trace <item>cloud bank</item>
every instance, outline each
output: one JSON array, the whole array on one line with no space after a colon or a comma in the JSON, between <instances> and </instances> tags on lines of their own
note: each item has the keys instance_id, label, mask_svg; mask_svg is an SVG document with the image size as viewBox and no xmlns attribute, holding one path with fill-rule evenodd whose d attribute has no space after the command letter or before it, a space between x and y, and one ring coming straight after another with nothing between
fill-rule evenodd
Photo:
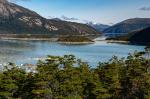
<instances>
[{"instance_id":1,"label":"cloud bank","mask_svg":"<svg viewBox=\"0 0 150 99\"><path fill-rule=\"evenodd\" d=\"M138 10L145 11L150 11L150 7L143 7Z\"/></svg>"}]
</instances>

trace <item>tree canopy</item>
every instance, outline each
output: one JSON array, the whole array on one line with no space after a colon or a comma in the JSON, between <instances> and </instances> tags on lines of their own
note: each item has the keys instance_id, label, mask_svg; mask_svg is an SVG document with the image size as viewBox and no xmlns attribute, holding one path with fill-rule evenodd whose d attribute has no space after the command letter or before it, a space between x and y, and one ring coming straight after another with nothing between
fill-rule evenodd
<instances>
[{"instance_id":1,"label":"tree canopy","mask_svg":"<svg viewBox=\"0 0 150 99\"><path fill-rule=\"evenodd\" d=\"M6 68L0 72L0 99L149 99L150 97L150 60L142 57L143 56L135 54L133 55L129 55L125 60L124 58L120 59L114 56L112 59L107 62L103 63L99 63L96 68L92 68L86 63L72 55L66 55L62 57L56 56L48 56L47 60L43 61L39 61L37 64L37 72L35 73L30 72L30 73L26 72L13 64L10 64L12 68Z\"/></svg>"}]
</instances>

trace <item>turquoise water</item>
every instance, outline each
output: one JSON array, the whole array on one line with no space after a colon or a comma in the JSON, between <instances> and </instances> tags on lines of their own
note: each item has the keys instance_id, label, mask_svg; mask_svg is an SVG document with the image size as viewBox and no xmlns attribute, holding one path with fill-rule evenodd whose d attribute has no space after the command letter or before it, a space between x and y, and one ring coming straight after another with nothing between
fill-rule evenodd
<instances>
[{"instance_id":1,"label":"turquoise water","mask_svg":"<svg viewBox=\"0 0 150 99\"><path fill-rule=\"evenodd\" d=\"M78 58L80 58L85 61L92 65L96 65L99 62L103 62L109 60L113 55L121 57L125 57L129 54L127 53L131 53L137 50L138 51L142 51L144 50L144 46L127 45L123 44L108 43L104 41L95 41L97 42L93 44L83 45L65 45L54 42L44 41L28 41L10 40L1 40L0 43L0 62L1 64L5 63L12 62L19 64L26 63L30 63L34 64L36 63L38 59L42 59L46 57L48 55L59 55L59 56L72 54L76 56Z\"/></svg>"}]
</instances>

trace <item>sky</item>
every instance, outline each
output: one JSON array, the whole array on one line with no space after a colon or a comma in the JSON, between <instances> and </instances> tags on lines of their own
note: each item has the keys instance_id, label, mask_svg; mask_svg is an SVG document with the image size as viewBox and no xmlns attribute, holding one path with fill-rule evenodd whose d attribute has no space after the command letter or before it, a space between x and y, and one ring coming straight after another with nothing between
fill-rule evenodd
<instances>
[{"instance_id":1,"label":"sky","mask_svg":"<svg viewBox=\"0 0 150 99\"><path fill-rule=\"evenodd\" d=\"M15 3L30 9L36 12L46 18L56 17L61 18L65 18L66 20L83 21L91 21L97 23L107 24L111 25L130 18L150 18L150 0L17 0Z\"/></svg>"}]
</instances>

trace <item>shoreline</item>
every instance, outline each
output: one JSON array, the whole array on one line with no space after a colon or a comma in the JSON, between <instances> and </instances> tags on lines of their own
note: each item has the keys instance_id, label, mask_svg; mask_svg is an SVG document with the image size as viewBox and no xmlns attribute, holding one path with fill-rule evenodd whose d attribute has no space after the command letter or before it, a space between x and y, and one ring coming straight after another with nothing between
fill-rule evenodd
<instances>
[{"instance_id":1,"label":"shoreline","mask_svg":"<svg viewBox=\"0 0 150 99\"><path fill-rule=\"evenodd\" d=\"M124 41L112 40L103 40L106 41L108 43L116 43L125 44L129 44L129 41Z\"/></svg>"},{"instance_id":2,"label":"shoreline","mask_svg":"<svg viewBox=\"0 0 150 99\"><path fill-rule=\"evenodd\" d=\"M96 42L62 42L58 41L59 44L73 44L75 45L82 44L80 45L85 44L94 44Z\"/></svg>"},{"instance_id":3,"label":"shoreline","mask_svg":"<svg viewBox=\"0 0 150 99\"><path fill-rule=\"evenodd\" d=\"M57 42L61 44L92 44L96 42L70 42L56 41L60 38L12 38L2 37L4 38L0 38L0 40L14 40L27 41L46 41Z\"/></svg>"},{"instance_id":4,"label":"shoreline","mask_svg":"<svg viewBox=\"0 0 150 99\"><path fill-rule=\"evenodd\" d=\"M1 37L0 40L17 40L28 41L32 40L33 41L48 41L57 42L58 38L13 38L5 37Z\"/></svg>"},{"instance_id":5,"label":"shoreline","mask_svg":"<svg viewBox=\"0 0 150 99\"><path fill-rule=\"evenodd\" d=\"M67 42L63 41L65 42L61 41L58 41L59 38L58 37L46 38L23 38L9 37L0 37L0 40L14 40L27 41L45 41L58 42L60 44L76 44L74 45L79 44L93 44L97 41L106 41L108 43L116 43L125 44L129 44L129 41L125 41L111 40L95 40L92 42Z\"/></svg>"},{"instance_id":6,"label":"shoreline","mask_svg":"<svg viewBox=\"0 0 150 99\"><path fill-rule=\"evenodd\" d=\"M29 40L38 41L51 41L60 43L71 44L81 44L79 43L86 44L91 44L96 42L97 41L105 41L109 43L124 43L128 44L129 42L128 41L124 41L112 40L95 40L92 42L67 42L63 41L65 42L61 41L56 41L60 38L56 37L50 38L20 38L6 37L1 37L0 40L22 40L29 41L27 40L31 41Z\"/></svg>"}]
</instances>

